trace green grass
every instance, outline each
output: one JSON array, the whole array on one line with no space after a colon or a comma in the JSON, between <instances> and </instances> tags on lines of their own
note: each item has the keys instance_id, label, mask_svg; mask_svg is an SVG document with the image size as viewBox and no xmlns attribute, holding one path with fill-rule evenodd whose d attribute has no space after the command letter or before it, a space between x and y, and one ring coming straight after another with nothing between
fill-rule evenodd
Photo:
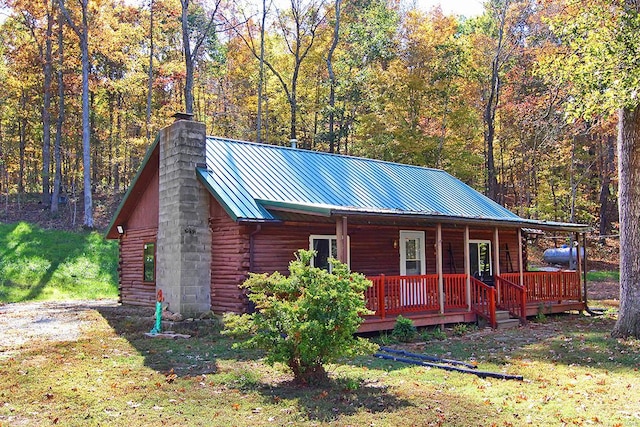
<instances>
[{"instance_id":1,"label":"green grass","mask_svg":"<svg viewBox=\"0 0 640 427\"><path fill-rule=\"evenodd\" d=\"M603 282L608 281L619 282L620 275L619 271L588 271L587 274L587 282Z\"/></svg>"},{"instance_id":2,"label":"green grass","mask_svg":"<svg viewBox=\"0 0 640 427\"><path fill-rule=\"evenodd\" d=\"M103 307L86 316L92 323L81 340L61 343L34 342L9 351L11 356L0 359L0 425L135 426L158 425L220 426L520 426L533 425L556 426L579 425L623 426L640 425L640 378L637 371L640 361L640 340L613 340L609 334L615 320L611 315L595 318L574 315L550 316L548 322L508 331L477 330L457 337L450 328L447 340L404 347L409 351L478 362L478 369L524 375L524 381L497 380L366 357L329 366L332 380L327 386L303 388L291 382L292 376L282 367L265 365L260 352L232 351L230 339L219 334L217 324L209 322L176 325L177 331L194 335L188 340L147 339L142 335L152 327L151 308Z\"/></svg>"},{"instance_id":3,"label":"green grass","mask_svg":"<svg viewBox=\"0 0 640 427\"><path fill-rule=\"evenodd\" d=\"M0 224L0 302L16 302L32 300L50 300L112 298L117 296L117 242L107 241L97 232L76 233L52 230L45 230L24 222L9 224Z\"/></svg>"}]
</instances>

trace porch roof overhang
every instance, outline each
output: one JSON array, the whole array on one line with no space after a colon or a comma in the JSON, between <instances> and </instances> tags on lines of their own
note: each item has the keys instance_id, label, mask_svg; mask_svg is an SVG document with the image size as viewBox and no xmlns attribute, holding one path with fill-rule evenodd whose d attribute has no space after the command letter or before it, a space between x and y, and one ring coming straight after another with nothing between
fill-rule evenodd
<instances>
[{"instance_id":1,"label":"porch roof overhang","mask_svg":"<svg viewBox=\"0 0 640 427\"><path fill-rule=\"evenodd\" d=\"M547 221L520 218L472 217L455 216L445 215L435 212L422 212L385 209L350 207L312 204L296 202L257 200L257 202L272 214L272 216L284 220L294 215L330 218L335 217L346 217L368 222L387 222L391 220L417 222L421 223L486 226L512 228L535 229L549 231L576 232L586 232L590 230L590 226L582 224Z\"/></svg>"}]
</instances>

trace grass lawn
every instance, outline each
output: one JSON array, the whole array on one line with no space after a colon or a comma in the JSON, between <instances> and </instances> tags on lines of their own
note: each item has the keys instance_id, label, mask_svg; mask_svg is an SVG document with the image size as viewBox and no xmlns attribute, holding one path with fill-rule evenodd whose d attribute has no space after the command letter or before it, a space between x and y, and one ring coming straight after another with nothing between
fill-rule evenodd
<instances>
[{"instance_id":1,"label":"grass lawn","mask_svg":"<svg viewBox=\"0 0 640 427\"><path fill-rule=\"evenodd\" d=\"M524 375L524 381L481 379L476 376L364 357L330 366L332 382L324 387L301 388L291 382L292 377L284 368L264 365L260 353L232 351L230 338L220 336L216 322L182 323L178 331L194 335L188 340L148 339L143 334L153 326L152 310L106 304L76 313L74 319L84 321L80 338L69 341L34 340L18 345L0 344L0 425L133 426L163 425L180 426L565 426L570 425L627 426L640 425L640 342L611 339L608 334L614 323L614 312L596 318L574 315L548 316L544 321L509 331L463 329L449 330L447 339L396 346L412 351L460 360L475 360L481 370Z\"/></svg>"},{"instance_id":2,"label":"grass lawn","mask_svg":"<svg viewBox=\"0 0 640 427\"><path fill-rule=\"evenodd\" d=\"M36 226L24 222L8 224L0 224L0 302L16 302L33 300L107 298L117 297L117 242L107 241L96 232L77 233L53 230L44 230Z\"/></svg>"}]
</instances>

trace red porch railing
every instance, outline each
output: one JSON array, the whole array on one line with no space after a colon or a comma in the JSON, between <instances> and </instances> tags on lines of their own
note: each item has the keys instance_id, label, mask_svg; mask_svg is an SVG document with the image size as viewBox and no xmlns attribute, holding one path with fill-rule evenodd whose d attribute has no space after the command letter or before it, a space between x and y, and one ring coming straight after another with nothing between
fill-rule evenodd
<instances>
[{"instance_id":1,"label":"red porch railing","mask_svg":"<svg viewBox=\"0 0 640 427\"><path fill-rule=\"evenodd\" d=\"M504 276L495 276L495 283L498 290L498 295L497 306L501 309L507 310L511 315L520 319L521 323L526 323L526 313L527 297L526 288L506 279Z\"/></svg>"},{"instance_id":2,"label":"red porch railing","mask_svg":"<svg viewBox=\"0 0 640 427\"><path fill-rule=\"evenodd\" d=\"M558 271L556 272L523 272L523 283L526 290L526 302L531 303L557 301L582 301L582 293L579 274L577 271ZM520 283L520 273L507 273L500 276L512 283Z\"/></svg>"},{"instance_id":3,"label":"red porch railing","mask_svg":"<svg viewBox=\"0 0 640 427\"><path fill-rule=\"evenodd\" d=\"M381 275L368 278L373 282L373 286L367 290L365 297L367 300L367 308L374 311L376 315L384 318L387 315L395 315L412 312L434 310L439 310L438 285L438 275L402 276L389 276Z\"/></svg>"},{"instance_id":4,"label":"red porch railing","mask_svg":"<svg viewBox=\"0 0 640 427\"><path fill-rule=\"evenodd\" d=\"M471 306L473 311L478 315L486 319L493 329L497 326L496 315L496 301L495 288L486 284L479 280L471 277Z\"/></svg>"},{"instance_id":5,"label":"red porch railing","mask_svg":"<svg viewBox=\"0 0 640 427\"><path fill-rule=\"evenodd\" d=\"M414 312L435 311L440 311L440 301L438 289L438 275L430 275L406 276L389 276L381 275L368 278L373 282L373 286L367 290L365 296L367 300L367 308L375 312L377 316L395 315ZM466 274L448 274L443 276L444 304L444 309L463 309L467 307Z\"/></svg>"},{"instance_id":6,"label":"red porch railing","mask_svg":"<svg viewBox=\"0 0 640 427\"><path fill-rule=\"evenodd\" d=\"M508 273L495 277L494 286L490 286L474 278L470 278L470 295L467 294L467 274L443 274L444 312L468 309L468 298L471 303L471 311L486 319L492 327L496 327L496 307L506 310L525 323L528 303L575 301L581 301L580 279L577 272L565 271L561 272L523 272L524 286L519 285L520 273ZM438 274L412 276L388 276L384 275L369 277L373 284L365 293L368 308L381 318L402 314L420 312L440 313L441 303L438 290Z\"/></svg>"}]
</instances>

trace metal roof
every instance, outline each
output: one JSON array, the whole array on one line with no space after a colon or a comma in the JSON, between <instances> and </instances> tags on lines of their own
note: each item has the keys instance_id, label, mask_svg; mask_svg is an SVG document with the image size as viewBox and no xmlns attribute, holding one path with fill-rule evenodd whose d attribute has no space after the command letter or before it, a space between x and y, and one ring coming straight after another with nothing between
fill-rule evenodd
<instances>
[{"instance_id":1,"label":"metal roof","mask_svg":"<svg viewBox=\"0 0 640 427\"><path fill-rule=\"evenodd\" d=\"M278 221L278 210L326 216L337 215L394 215L440 219L465 219L474 222L497 222L516 225L528 224L538 226L542 223L554 228L560 224L574 229L577 224L548 223L521 218L444 171L435 169L285 147L208 137L206 143L206 167L197 168L199 177L234 220Z\"/></svg>"}]
</instances>

